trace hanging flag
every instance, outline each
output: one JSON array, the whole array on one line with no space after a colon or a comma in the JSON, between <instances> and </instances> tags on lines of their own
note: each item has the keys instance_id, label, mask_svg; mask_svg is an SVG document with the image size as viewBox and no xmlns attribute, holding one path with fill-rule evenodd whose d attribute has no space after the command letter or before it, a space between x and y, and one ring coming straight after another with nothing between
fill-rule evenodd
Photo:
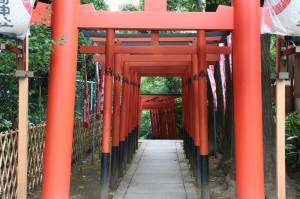
<instances>
[{"instance_id":1,"label":"hanging flag","mask_svg":"<svg viewBox=\"0 0 300 199\"><path fill-rule=\"evenodd\" d=\"M212 92L213 97L214 111L217 111L217 99L216 88L216 84L214 76L214 65L209 65L209 68L207 70L208 76L210 81Z\"/></svg>"},{"instance_id":2,"label":"hanging flag","mask_svg":"<svg viewBox=\"0 0 300 199\"><path fill-rule=\"evenodd\" d=\"M104 84L105 80L104 82L105 78L105 63L103 63L102 66L101 71L100 86L100 113L103 114L104 110Z\"/></svg>"},{"instance_id":3,"label":"hanging flag","mask_svg":"<svg viewBox=\"0 0 300 199\"><path fill-rule=\"evenodd\" d=\"M84 99L83 116L83 127L86 128L90 128L90 111L89 107L88 92L87 76L87 72L86 59L84 54Z\"/></svg>"},{"instance_id":4,"label":"hanging flag","mask_svg":"<svg viewBox=\"0 0 300 199\"><path fill-rule=\"evenodd\" d=\"M96 119L99 120L100 120L101 113L100 106L101 93L100 88L100 83L99 68L99 64L98 62L94 63L96 64L96 83L97 87L96 92L97 92L96 101Z\"/></svg>"},{"instance_id":5,"label":"hanging flag","mask_svg":"<svg viewBox=\"0 0 300 199\"><path fill-rule=\"evenodd\" d=\"M225 56L226 55L222 54L220 56L220 71L221 77L222 87L223 101L224 113L226 110L226 71L225 60ZM219 46L224 46L223 42L222 44L219 44Z\"/></svg>"},{"instance_id":6,"label":"hanging flag","mask_svg":"<svg viewBox=\"0 0 300 199\"><path fill-rule=\"evenodd\" d=\"M232 53L232 50L232 34L231 34L227 36L227 39L228 47L230 47ZM231 52L229 55L229 60L230 68L231 80L232 78L232 54Z\"/></svg>"}]
</instances>

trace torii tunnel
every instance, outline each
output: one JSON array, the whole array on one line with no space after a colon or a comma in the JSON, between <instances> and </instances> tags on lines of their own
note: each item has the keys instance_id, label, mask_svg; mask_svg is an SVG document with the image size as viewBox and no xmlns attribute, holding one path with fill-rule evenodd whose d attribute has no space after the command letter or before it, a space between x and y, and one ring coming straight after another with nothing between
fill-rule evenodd
<instances>
[{"instance_id":1,"label":"torii tunnel","mask_svg":"<svg viewBox=\"0 0 300 199\"><path fill-rule=\"evenodd\" d=\"M78 39L79 30L106 30L106 34L93 37L94 42L99 42L99 46L84 46L80 48L81 52L94 54L94 61L105 62L106 68L104 95L104 107L102 141L101 173L100 180L100 198L108 198L110 189L115 190L118 178L123 176L125 168L132 158L138 146L140 115L142 109L150 109L154 135L159 139L176 138L174 134L174 108L175 104L173 96L144 96L140 94L140 80L142 76L179 76L182 81L182 98L184 134L184 149L187 156L190 160L197 187L201 188L202 198L209 198L208 181L208 132L207 109L207 66L218 61L220 54L229 54L232 50L228 47L221 47L217 45L225 34L233 32L233 65L235 146L237 193L238 198L260 199L265 197L264 188L262 118L260 32L261 9L259 0L234 0L232 7L220 6L216 12L166 12L167 0L145 0L145 10L141 12L123 12L95 11L92 5L80 5L79 0L53 0L51 20L48 16L47 4L38 4L33 14L33 22L39 22L52 21L45 24L52 27L52 40L57 41L62 37L66 38L66 43L61 45L55 45L51 58L45 151L42 195L43 199L64 198L69 198L74 110ZM115 30L147 30L152 32L144 37L140 34L127 36L115 34ZM195 31L197 34L159 34L159 31L174 30ZM168 124L168 130L158 123Z\"/></svg>"},{"instance_id":2,"label":"torii tunnel","mask_svg":"<svg viewBox=\"0 0 300 199\"><path fill-rule=\"evenodd\" d=\"M141 105L141 110L149 110L150 112L150 116L152 131L152 139L177 139L175 107L181 105L181 103L176 103L174 100L177 98L181 97L181 95L171 94L169 95L143 95L140 97Z\"/></svg>"}]
</instances>

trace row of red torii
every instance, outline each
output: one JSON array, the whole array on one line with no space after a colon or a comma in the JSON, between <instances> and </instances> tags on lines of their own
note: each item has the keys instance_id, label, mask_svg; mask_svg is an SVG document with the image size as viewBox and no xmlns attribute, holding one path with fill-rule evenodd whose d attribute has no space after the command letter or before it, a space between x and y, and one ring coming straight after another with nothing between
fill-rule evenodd
<instances>
[{"instance_id":1,"label":"row of red torii","mask_svg":"<svg viewBox=\"0 0 300 199\"><path fill-rule=\"evenodd\" d=\"M124 12L94 11L93 5L80 5L79 0L53 0L51 11L51 18L47 15L48 9L42 4L35 9L33 15L33 22L45 23L52 28L52 40L59 41L62 37L66 38L66 43L62 45L55 45L51 58L47 120L46 139L44 158L43 185L43 198L69 198L70 182L73 124L74 120L75 86L78 46L78 35L79 29L97 30L106 30L105 46L87 47L90 53L103 53L104 57L99 56L95 59L105 60L107 73L111 71L117 73L118 63L125 59L123 66L123 76L128 76L136 85L127 86L128 97L121 98L131 105L133 116L128 116L127 127L130 126L133 137L131 144L136 147L134 143L137 139L140 107L138 82L141 76L182 76L182 82L188 82L192 74L203 74L197 79L198 83L188 86L184 84L182 93L183 101L183 115L185 129L192 135L195 142L198 146L203 168L208 167L208 148L206 76L200 71L206 71L208 61L216 61L214 55L227 52L227 47L217 48L213 45L207 45L206 31L224 30L233 32L233 66L235 133L237 192L238 198L265 198L264 181L262 119L261 77L260 48L260 21L261 17L260 2L256 0L235 0L232 7L220 6L217 12L166 12L166 0L145 0L145 12ZM100 198L108 198L109 192L110 159L111 147L112 107L112 92L120 94L120 90L113 89L119 81L115 81L113 86L113 76L106 75L105 81L104 112L103 120ZM158 30L192 30L197 31L196 40L189 46L160 46ZM153 33L151 37L151 46L125 46L119 45L115 38L115 30L151 30ZM163 70L152 70L156 66L146 63L145 59L159 59L159 55L170 59L167 64L160 63ZM208 184L201 182L202 196L207 199ZM128 115L120 110L120 117ZM196 122L191 122L192 112ZM140 57L147 55L153 55L152 58ZM185 137L185 144L189 144ZM138 64L136 59L141 59ZM81 51L85 51L82 46ZM138 51L138 55L134 55ZM120 70L118 74L122 74Z\"/></svg>"}]
</instances>

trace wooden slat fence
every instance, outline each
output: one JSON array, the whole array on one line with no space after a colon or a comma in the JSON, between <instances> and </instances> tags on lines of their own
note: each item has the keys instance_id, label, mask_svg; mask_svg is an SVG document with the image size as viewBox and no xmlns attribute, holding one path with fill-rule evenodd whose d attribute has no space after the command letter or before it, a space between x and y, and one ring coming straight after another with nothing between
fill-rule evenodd
<instances>
[{"instance_id":1,"label":"wooden slat fence","mask_svg":"<svg viewBox=\"0 0 300 199\"><path fill-rule=\"evenodd\" d=\"M11 199L16 198L17 182L17 159L18 149L17 145L18 141L18 131L9 131L5 132L0 132L0 199ZM28 153L28 191L33 191L42 184L43 159L43 153L45 145L45 124L41 124L36 126L29 128ZM80 159L80 154L86 155L91 151L93 135L93 128L90 129L84 129L82 123L82 119L75 119L74 126L73 143L72 162L75 163ZM96 124L95 139L95 147L99 149L101 136L100 135L100 124L98 120ZM93 127L93 120L91 120L91 126Z\"/></svg>"}]
</instances>

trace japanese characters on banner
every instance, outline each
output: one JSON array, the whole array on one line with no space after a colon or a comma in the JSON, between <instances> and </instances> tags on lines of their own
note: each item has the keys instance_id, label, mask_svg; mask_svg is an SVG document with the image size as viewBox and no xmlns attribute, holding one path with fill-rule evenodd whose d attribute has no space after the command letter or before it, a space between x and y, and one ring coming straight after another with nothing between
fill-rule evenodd
<instances>
[{"instance_id":1,"label":"japanese characters on banner","mask_svg":"<svg viewBox=\"0 0 300 199\"><path fill-rule=\"evenodd\" d=\"M84 54L84 96L83 119L83 127L86 128L90 128L90 112L88 96L88 89L87 76L87 72L86 59Z\"/></svg>"},{"instance_id":2,"label":"japanese characters on banner","mask_svg":"<svg viewBox=\"0 0 300 199\"><path fill-rule=\"evenodd\" d=\"M225 56L226 55L222 54L220 56L220 71L221 77L222 87L223 101L224 113L226 110L226 71L225 60ZM224 44L219 44L219 46L224 46Z\"/></svg>"},{"instance_id":3,"label":"japanese characters on banner","mask_svg":"<svg viewBox=\"0 0 300 199\"><path fill-rule=\"evenodd\" d=\"M18 38L19 39L23 39L26 37L30 24L31 17L33 9L34 1L36 0L0 0L0 33L3 34Z\"/></svg>"},{"instance_id":4,"label":"japanese characters on banner","mask_svg":"<svg viewBox=\"0 0 300 199\"><path fill-rule=\"evenodd\" d=\"M213 97L214 111L217 111L217 99L216 88L216 84L214 76L214 65L209 65L208 70L207 68L208 77L210 81L212 92Z\"/></svg>"},{"instance_id":5,"label":"japanese characters on banner","mask_svg":"<svg viewBox=\"0 0 300 199\"><path fill-rule=\"evenodd\" d=\"M104 64L102 65L101 70L101 76L100 78L99 71L99 64L100 63L96 62L96 67L97 85L97 93L96 110L96 119L99 120L100 120L101 116L102 113L103 115L103 111L104 93L104 85L105 69Z\"/></svg>"},{"instance_id":6,"label":"japanese characters on banner","mask_svg":"<svg viewBox=\"0 0 300 199\"><path fill-rule=\"evenodd\" d=\"M298 0L265 0L263 9L262 18L261 29L262 33L271 33L281 35L300 35L300 1Z\"/></svg>"}]
</instances>

